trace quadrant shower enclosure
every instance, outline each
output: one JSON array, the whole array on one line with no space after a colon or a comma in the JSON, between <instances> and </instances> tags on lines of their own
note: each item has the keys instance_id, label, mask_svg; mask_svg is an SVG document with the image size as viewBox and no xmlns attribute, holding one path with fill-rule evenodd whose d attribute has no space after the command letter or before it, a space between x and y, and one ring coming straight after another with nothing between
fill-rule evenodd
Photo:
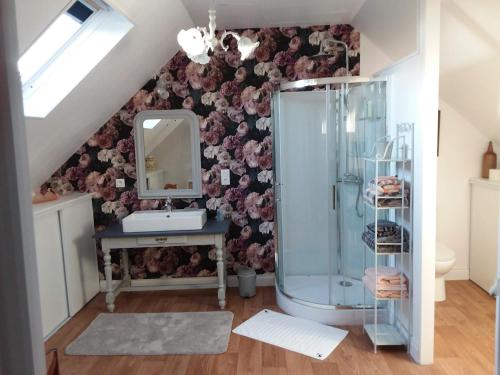
<instances>
[{"instance_id":1,"label":"quadrant shower enclosure","mask_svg":"<svg viewBox=\"0 0 500 375\"><path fill-rule=\"evenodd\" d=\"M363 295L364 250L361 235L363 231L362 205L363 193L363 168L362 157L371 154L378 140L386 137L386 82L382 80L371 80L359 77L334 77L330 78L283 83L273 95L274 168L277 228L276 285L278 305L285 311L293 315L305 317L329 324L360 324L362 319Z\"/></svg>"}]
</instances>

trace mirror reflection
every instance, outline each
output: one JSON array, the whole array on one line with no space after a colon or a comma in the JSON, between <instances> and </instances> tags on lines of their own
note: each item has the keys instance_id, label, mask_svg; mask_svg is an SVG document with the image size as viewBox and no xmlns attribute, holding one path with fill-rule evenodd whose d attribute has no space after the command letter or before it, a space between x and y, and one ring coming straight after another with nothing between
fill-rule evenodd
<instances>
[{"instance_id":1,"label":"mirror reflection","mask_svg":"<svg viewBox=\"0 0 500 375\"><path fill-rule=\"evenodd\" d=\"M138 195L140 199L163 199L168 197L183 198L194 198L201 197L201 168L199 122L198 118L192 111L184 110L150 110L138 113L134 120L134 130L136 154L137 178Z\"/></svg>"},{"instance_id":2,"label":"mirror reflection","mask_svg":"<svg viewBox=\"0 0 500 375\"><path fill-rule=\"evenodd\" d=\"M144 137L145 172L146 178L146 188L150 190L193 189L191 154L192 156L191 143L191 127L188 121L184 118L154 118L145 120L142 125Z\"/></svg>"}]
</instances>

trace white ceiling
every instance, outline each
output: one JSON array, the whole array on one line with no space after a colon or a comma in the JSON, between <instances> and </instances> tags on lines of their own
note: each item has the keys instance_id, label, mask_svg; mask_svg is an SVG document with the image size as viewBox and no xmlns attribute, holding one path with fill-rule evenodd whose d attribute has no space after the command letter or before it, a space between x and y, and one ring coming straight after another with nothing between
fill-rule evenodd
<instances>
[{"instance_id":1,"label":"white ceiling","mask_svg":"<svg viewBox=\"0 0 500 375\"><path fill-rule=\"evenodd\" d=\"M264 0L215 0L215 7L217 14L217 29L236 29L256 27L285 26L297 26L346 23L350 23L366 0ZM191 17L197 26L208 26L208 9L213 5L213 0L182 0Z\"/></svg>"},{"instance_id":2,"label":"white ceiling","mask_svg":"<svg viewBox=\"0 0 500 375\"><path fill-rule=\"evenodd\" d=\"M384 52L390 61L397 61L415 52L418 48L418 16L419 0L368 0L360 9L352 21L352 25L362 32L364 37L368 39ZM365 65L365 59L361 66ZM361 55L363 59L363 52Z\"/></svg>"},{"instance_id":3,"label":"white ceiling","mask_svg":"<svg viewBox=\"0 0 500 375\"><path fill-rule=\"evenodd\" d=\"M500 22L500 2L496 0L483 0L479 1L461 0L443 0L441 16L440 97L477 128L488 137L500 144Z\"/></svg>"}]
</instances>

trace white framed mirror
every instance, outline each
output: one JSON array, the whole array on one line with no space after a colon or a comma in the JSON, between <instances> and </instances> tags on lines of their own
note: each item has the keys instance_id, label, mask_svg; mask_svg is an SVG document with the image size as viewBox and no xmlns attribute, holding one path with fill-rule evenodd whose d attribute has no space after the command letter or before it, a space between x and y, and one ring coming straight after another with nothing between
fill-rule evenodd
<instances>
[{"instance_id":1,"label":"white framed mirror","mask_svg":"<svg viewBox=\"0 0 500 375\"><path fill-rule=\"evenodd\" d=\"M188 198L201 197L201 169L199 123L198 117L191 111L185 110L153 110L139 112L134 119L134 133L135 143L138 195L140 199Z\"/></svg>"}]
</instances>

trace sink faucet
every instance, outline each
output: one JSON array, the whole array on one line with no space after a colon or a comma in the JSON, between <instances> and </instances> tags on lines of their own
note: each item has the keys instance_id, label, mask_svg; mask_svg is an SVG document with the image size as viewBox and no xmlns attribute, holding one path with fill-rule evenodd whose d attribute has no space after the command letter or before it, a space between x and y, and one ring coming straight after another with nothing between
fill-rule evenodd
<instances>
[{"instance_id":1,"label":"sink faucet","mask_svg":"<svg viewBox=\"0 0 500 375\"><path fill-rule=\"evenodd\" d=\"M164 210L168 212L172 212L173 208L172 200L170 196L168 197L167 197L165 201Z\"/></svg>"}]
</instances>

